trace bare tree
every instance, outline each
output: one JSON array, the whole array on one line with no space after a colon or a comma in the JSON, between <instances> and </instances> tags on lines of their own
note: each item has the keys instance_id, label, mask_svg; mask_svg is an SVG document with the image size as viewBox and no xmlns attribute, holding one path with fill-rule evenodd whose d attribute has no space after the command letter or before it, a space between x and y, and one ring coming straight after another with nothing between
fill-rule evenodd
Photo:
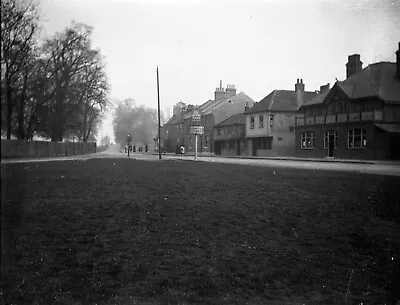
<instances>
[{"instance_id":1,"label":"bare tree","mask_svg":"<svg viewBox=\"0 0 400 305\"><path fill-rule=\"evenodd\" d=\"M27 73L29 73L29 62L31 58L31 51L36 41L35 36L38 30L38 24L39 16L37 10L37 6L32 2L28 3L23 1L11 0L3 0L1 3L1 85L2 107L6 112L6 120L7 139L10 139L12 131L13 110L16 105L16 96L24 100L27 86ZM24 108L19 106L19 121L20 123ZM20 136L24 136L23 130L19 130Z\"/></svg>"},{"instance_id":2,"label":"bare tree","mask_svg":"<svg viewBox=\"0 0 400 305\"><path fill-rule=\"evenodd\" d=\"M99 51L91 48L91 37L92 28L86 25L82 24L73 23L71 27L67 28L64 32L56 34L55 37L46 42L45 47L50 63L51 78L53 95L47 108L50 120L46 129L51 131L51 141L61 141L66 130L81 133L82 138L86 141L93 130L93 126L88 124L93 124L105 108L108 102L107 98L109 85L104 70L104 65Z\"/></svg>"}]
</instances>

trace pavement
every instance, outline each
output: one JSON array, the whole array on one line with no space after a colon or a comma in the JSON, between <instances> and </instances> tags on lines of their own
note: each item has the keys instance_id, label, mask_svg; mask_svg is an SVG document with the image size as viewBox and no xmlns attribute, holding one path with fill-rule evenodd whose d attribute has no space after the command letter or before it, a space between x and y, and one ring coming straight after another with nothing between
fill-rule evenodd
<instances>
[{"instance_id":1,"label":"pavement","mask_svg":"<svg viewBox=\"0 0 400 305\"><path fill-rule=\"evenodd\" d=\"M168 153L161 155L162 160L174 160L233 164L237 164L253 166L274 167L281 167L303 169L323 170L353 172L385 175L400 176L400 161L383 161L328 159L301 158L283 157L271 157L267 158L259 157L231 156L233 157L217 156L209 154L199 154L197 160L195 160L194 154L177 155ZM61 161L72 160L79 160L83 161L98 158L128 158L127 154L120 151L118 145L114 145L103 152L93 154L74 156L47 158L13 159L2 159L1 164L37 162ZM158 153L153 152L143 153L130 153L129 159L136 160L151 161L155 161L159 158Z\"/></svg>"}]
</instances>

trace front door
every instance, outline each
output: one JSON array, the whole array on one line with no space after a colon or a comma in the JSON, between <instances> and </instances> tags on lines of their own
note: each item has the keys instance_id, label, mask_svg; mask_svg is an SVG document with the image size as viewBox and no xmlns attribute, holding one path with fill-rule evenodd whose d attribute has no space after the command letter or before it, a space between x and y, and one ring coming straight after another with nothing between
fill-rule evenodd
<instances>
[{"instance_id":1,"label":"front door","mask_svg":"<svg viewBox=\"0 0 400 305\"><path fill-rule=\"evenodd\" d=\"M240 154L241 149L240 144L240 140L238 140L236 146L237 149L236 154L237 155L239 156Z\"/></svg>"},{"instance_id":2,"label":"front door","mask_svg":"<svg viewBox=\"0 0 400 305\"><path fill-rule=\"evenodd\" d=\"M335 137L335 135L333 134L329 134L328 139L328 155L329 157L333 157L334 155Z\"/></svg>"}]
</instances>

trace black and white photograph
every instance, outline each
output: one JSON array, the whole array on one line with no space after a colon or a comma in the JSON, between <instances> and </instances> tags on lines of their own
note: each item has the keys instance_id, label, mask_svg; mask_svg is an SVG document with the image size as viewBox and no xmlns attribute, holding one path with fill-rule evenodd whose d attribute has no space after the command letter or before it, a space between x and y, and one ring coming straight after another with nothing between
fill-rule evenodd
<instances>
[{"instance_id":1,"label":"black and white photograph","mask_svg":"<svg viewBox=\"0 0 400 305\"><path fill-rule=\"evenodd\" d=\"M400 0L1 0L1 233L0 304L19 305L400 305Z\"/></svg>"}]
</instances>

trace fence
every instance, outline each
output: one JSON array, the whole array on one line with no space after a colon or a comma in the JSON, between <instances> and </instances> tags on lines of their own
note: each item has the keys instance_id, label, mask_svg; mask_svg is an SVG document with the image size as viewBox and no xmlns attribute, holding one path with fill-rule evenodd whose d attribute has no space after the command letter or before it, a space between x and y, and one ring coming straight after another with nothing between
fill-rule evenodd
<instances>
[{"instance_id":1,"label":"fence","mask_svg":"<svg viewBox=\"0 0 400 305\"><path fill-rule=\"evenodd\" d=\"M85 143L79 142L61 142L39 141L11 140L5 140L1 139L1 158L24 158L28 157L32 158L39 157L54 157L61 156L80 155L92 153L96 152L96 142L89 142Z\"/></svg>"}]
</instances>

